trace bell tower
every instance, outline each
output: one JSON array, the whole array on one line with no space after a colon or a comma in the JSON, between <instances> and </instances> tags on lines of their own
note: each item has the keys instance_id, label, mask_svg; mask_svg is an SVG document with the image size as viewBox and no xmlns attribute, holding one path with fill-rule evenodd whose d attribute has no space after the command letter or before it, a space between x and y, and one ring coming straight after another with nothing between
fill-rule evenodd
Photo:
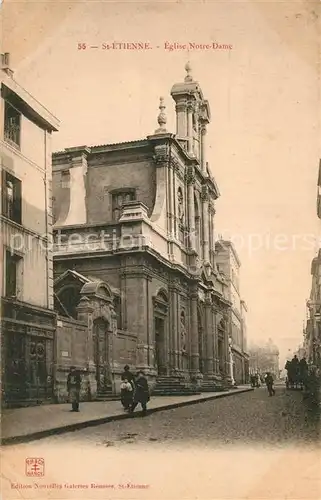
<instances>
[{"instance_id":1,"label":"bell tower","mask_svg":"<svg viewBox=\"0 0 321 500\"><path fill-rule=\"evenodd\" d=\"M207 124L210 123L210 109L208 101L204 99L203 94L198 82L193 80L192 73L192 69L189 61L185 66L186 76L184 82L175 84L171 90L171 95L176 104L176 137L191 158L195 158L199 163L201 170L207 175L206 162L206 154L205 139L207 128Z\"/></svg>"}]
</instances>

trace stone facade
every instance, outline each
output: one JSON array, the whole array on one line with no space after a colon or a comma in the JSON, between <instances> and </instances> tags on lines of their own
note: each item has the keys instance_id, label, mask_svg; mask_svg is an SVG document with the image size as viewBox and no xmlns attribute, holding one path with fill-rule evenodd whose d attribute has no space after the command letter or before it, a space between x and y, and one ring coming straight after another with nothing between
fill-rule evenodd
<instances>
[{"instance_id":1,"label":"stone facade","mask_svg":"<svg viewBox=\"0 0 321 500\"><path fill-rule=\"evenodd\" d=\"M307 303L308 313L307 325L305 331L304 345L306 353L307 360L311 363L321 368L321 250L319 250L317 256L313 259L311 267L311 277L312 277L310 297Z\"/></svg>"},{"instance_id":2,"label":"stone facade","mask_svg":"<svg viewBox=\"0 0 321 500\"><path fill-rule=\"evenodd\" d=\"M54 263L56 306L60 313L88 324L88 359L81 364L90 372L91 394L118 392L120 374L125 363L137 370L144 369L153 387L180 381L181 386L207 390L221 387L229 382L228 327L230 302L225 277L216 269L214 235L215 200L220 196L206 159L206 128L210 120L210 110L198 83L194 81L187 65L185 81L172 87L171 94L176 106L177 134L167 133L164 100L161 99L158 127L154 134L142 140L91 147L70 148L53 155L53 183L55 230Z\"/></svg>"},{"instance_id":3,"label":"stone facade","mask_svg":"<svg viewBox=\"0 0 321 500\"><path fill-rule=\"evenodd\" d=\"M57 130L58 124L56 119L16 82L9 67L8 54L2 54L2 67L0 71L1 96L0 101L1 184L2 199L1 208L1 232L0 259L5 265L0 267L1 278L2 332L1 338L2 356L2 404L18 405L33 401L50 400L52 396L51 381L54 359L53 353L54 347L55 317L53 298L53 265L52 248L48 243L52 236L51 179L51 133Z\"/></svg>"},{"instance_id":4,"label":"stone facade","mask_svg":"<svg viewBox=\"0 0 321 500\"><path fill-rule=\"evenodd\" d=\"M235 384L243 384L248 383L248 367L249 367L247 350L246 325L246 319L247 307L243 299L241 301L240 288L240 271L241 263L234 246L231 241L221 239L217 241L215 246L216 252L216 263L220 271L225 275L228 286L228 295L231 303L231 307L228 312L229 324L230 345L233 362L233 376Z\"/></svg>"}]
</instances>

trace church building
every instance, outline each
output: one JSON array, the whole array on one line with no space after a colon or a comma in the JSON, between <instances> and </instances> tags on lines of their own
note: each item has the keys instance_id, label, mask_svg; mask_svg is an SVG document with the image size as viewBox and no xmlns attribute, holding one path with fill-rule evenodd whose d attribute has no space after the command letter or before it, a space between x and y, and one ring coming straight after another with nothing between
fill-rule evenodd
<instances>
[{"instance_id":1,"label":"church building","mask_svg":"<svg viewBox=\"0 0 321 500\"><path fill-rule=\"evenodd\" d=\"M216 267L214 233L215 205L219 192L206 157L206 133L211 117L209 104L191 73L191 67L187 63L185 80L172 86L171 94L176 110L176 132L167 132L164 99L160 100L158 126L154 133L142 140L95 146L72 147L53 154L54 268L55 309L60 316L86 326L86 341L64 339L69 349L57 349L57 364L67 369L71 364L87 373L91 396L119 393L120 375L126 363L135 371L143 370L155 392L161 394L220 389L229 385L229 310L231 306L225 278ZM69 330L60 332L62 336L71 335Z\"/></svg>"}]
</instances>

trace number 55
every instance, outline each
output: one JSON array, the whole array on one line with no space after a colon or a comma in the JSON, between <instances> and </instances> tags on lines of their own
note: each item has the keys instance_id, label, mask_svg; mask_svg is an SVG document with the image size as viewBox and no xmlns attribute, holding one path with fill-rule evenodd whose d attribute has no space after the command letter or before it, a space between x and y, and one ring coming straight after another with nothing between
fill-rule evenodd
<instances>
[{"instance_id":1,"label":"number 55","mask_svg":"<svg viewBox=\"0 0 321 500\"><path fill-rule=\"evenodd\" d=\"M85 50L86 48L86 43L78 43L78 50Z\"/></svg>"}]
</instances>

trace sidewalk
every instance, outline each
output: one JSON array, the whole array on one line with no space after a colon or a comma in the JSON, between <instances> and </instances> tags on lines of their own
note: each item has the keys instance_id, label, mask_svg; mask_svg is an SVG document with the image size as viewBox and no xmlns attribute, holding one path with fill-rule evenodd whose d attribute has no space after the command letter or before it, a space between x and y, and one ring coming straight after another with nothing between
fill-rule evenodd
<instances>
[{"instance_id":1,"label":"sidewalk","mask_svg":"<svg viewBox=\"0 0 321 500\"><path fill-rule=\"evenodd\" d=\"M104 402L85 402L80 404L80 412L76 413L70 412L71 404L57 404L14 409L4 409L2 412L2 426L1 424L2 445L15 444L34 440L49 436L53 434L60 434L77 430L87 427L102 424L112 421L130 418L128 414L123 411L120 401L108 401ZM224 392L204 393L199 395L183 396L153 396L148 406L148 414L155 412L179 407L242 393L254 390L247 386L240 386L236 389ZM140 411L135 411L139 415Z\"/></svg>"}]
</instances>

